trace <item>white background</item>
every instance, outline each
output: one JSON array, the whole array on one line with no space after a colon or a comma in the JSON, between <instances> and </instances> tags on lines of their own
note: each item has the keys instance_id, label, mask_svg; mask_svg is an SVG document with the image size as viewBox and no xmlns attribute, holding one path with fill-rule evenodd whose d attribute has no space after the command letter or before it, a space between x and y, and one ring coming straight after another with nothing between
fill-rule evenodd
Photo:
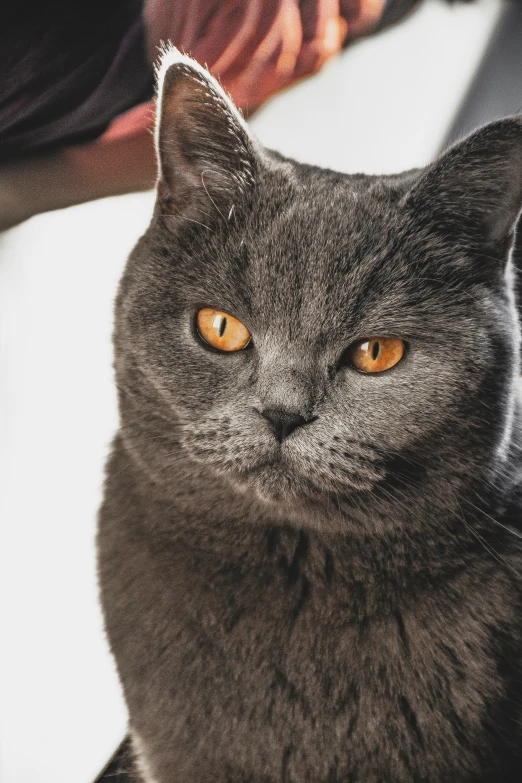
<instances>
[{"instance_id":1,"label":"white background","mask_svg":"<svg viewBox=\"0 0 522 783\"><path fill-rule=\"evenodd\" d=\"M96 510L100 502L103 464L117 420L111 362L112 301L125 258L150 218L153 194L138 194L96 202L37 217L0 236L0 571L2 603L0 622L0 783L90 783L124 735L126 717L114 668L105 643L96 591L94 542ZM352 45L318 74L272 100L253 120L253 128L264 143L296 158L346 171L391 172L424 164L436 153L469 83L499 13L501 0L483 0L464 6L443 4L440 0L426 0L419 10L390 30Z\"/></svg>"}]
</instances>

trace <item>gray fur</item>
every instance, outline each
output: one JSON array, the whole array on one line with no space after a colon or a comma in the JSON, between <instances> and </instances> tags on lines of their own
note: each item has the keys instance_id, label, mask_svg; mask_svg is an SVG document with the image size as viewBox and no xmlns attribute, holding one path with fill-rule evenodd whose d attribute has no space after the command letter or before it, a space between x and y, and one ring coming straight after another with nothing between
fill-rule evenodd
<instances>
[{"instance_id":1,"label":"gray fur","mask_svg":"<svg viewBox=\"0 0 522 783\"><path fill-rule=\"evenodd\" d=\"M522 120L514 118L488 125L425 170L392 177L349 176L296 163L259 148L240 123L230 134L231 117L221 99L185 64L172 65L165 76L159 146L161 176L153 222L130 256L116 303L115 362L122 422L109 463L99 530L99 576L107 631L127 701L141 778L148 783L510 783L522 780L521 663L521 400L519 390L519 330L509 256L514 226L522 201ZM205 306L220 308L243 320L253 335L252 347L230 355L208 349L194 333L195 312ZM363 375L348 364L346 350L356 339L390 334L408 341L405 359L380 375ZM282 407L312 419L279 444L259 410Z\"/></svg>"}]
</instances>

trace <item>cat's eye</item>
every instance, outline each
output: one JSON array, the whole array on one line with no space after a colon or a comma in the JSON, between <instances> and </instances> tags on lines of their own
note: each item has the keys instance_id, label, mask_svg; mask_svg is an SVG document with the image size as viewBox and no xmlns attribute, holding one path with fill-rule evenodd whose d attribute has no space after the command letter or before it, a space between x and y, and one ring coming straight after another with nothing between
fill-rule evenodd
<instances>
[{"instance_id":1,"label":"cat's eye","mask_svg":"<svg viewBox=\"0 0 522 783\"><path fill-rule=\"evenodd\" d=\"M356 343L350 348L349 353L350 362L354 367L362 372L369 373L379 373L389 369L396 365L403 358L405 351L405 344L401 339L390 337L376 337L374 338L362 340Z\"/></svg>"},{"instance_id":2,"label":"cat's eye","mask_svg":"<svg viewBox=\"0 0 522 783\"><path fill-rule=\"evenodd\" d=\"M239 351L247 347L251 339L250 331L235 317L225 312L211 308L204 308L198 311L196 319L198 333L203 340L209 345L215 349L227 352L232 352Z\"/></svg>"}]
</instances>

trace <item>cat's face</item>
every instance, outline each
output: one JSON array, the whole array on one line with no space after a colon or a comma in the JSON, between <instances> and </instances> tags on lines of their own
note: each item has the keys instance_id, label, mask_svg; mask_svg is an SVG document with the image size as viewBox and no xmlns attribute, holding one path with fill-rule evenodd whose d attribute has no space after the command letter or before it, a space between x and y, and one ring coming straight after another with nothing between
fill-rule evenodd
<instances>
[{"instance_id":1,"label":"cat's face","mask_svg":"<svg viewBox=\"0 0 522 783\"><path fill-rule=\"evenodd\" d=\"M511 233L518 209L517 199L492 184L493 170L461 183L474 158L480 159L483 152L467 149L428 171L395 178L350 177L294 164L258 149L217 87L186 62L164 68L158 141L163 174L155 218L147 235L134 252L120 298L120 314L131 360L169 409L182 454L203 473L226 476L239 490L254 492L269 503L288 499L327 498L399 495L422 482L425 475L461 460L462 470L480 469L501 452L510 424L518 365L518 331L506 261ZM475 211L481 200L472 190L472 183L497 196L499 217L480 221ZM507 135L505 161L508 166L508 141L514 149L514 126ZM522 130L519 123L517 155L522 156ZM450 176L460 165L462 170L452 187Z\"/></svg>"}]
</instances>

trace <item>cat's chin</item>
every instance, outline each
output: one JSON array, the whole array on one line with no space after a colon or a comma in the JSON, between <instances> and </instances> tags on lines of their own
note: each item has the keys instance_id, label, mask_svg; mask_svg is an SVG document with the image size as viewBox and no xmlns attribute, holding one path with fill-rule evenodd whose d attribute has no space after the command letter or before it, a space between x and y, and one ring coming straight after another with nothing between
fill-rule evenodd
<instances>
[{"instance_id":1,"label":"cat's chin","mask_svg":"<svg viewBox=\"0 0 522 783\"><path fill-rule=\"evenodd\" d=\"M306 478L279 465L270 464L233 478L232 482L237 490L251 499L255 498L268 512L271 521L279 519L286 524L294 524L321 532L328 532L333 534L350 532L359 533L365 528L365 518L361 519L361 501L354 496L360 491L353 488L347 488L340 494L327 487L318 487Z\"/></svg>"},{"instance_id":2,"label":"cat's chin","mask_svg":"<svg viewBox=\"0 0 522 783\"><path fill-rule=\"evenodd\" d=\"M265 464L236 477L234 482L239 490L244 493L255 493L258 499L265 503L280 506L290 505L294 507L314 503L330 503L330 496L332 491L342 491L340 487L318 486L310 480L280 463L274 464ZM343 488L345 495L348 488ZM353 494L353 490L347 494Z\"/></svg>"},{"instance_id":3,"label":"cat's chin","mask_svg":"<svg viewBox=\"0 0 522 783\"><path fill-rule=\"evenodd\" d=\"M255 494L258 499L268 504L280 504L286 501L294 503L300 499L304 501L313 495L318 496L319 492L305 479L293 473L280 464L264 464L246 472L242 472L232 477L232 482L239 491L245 494Z\"/></svg>"}]
</instances>

